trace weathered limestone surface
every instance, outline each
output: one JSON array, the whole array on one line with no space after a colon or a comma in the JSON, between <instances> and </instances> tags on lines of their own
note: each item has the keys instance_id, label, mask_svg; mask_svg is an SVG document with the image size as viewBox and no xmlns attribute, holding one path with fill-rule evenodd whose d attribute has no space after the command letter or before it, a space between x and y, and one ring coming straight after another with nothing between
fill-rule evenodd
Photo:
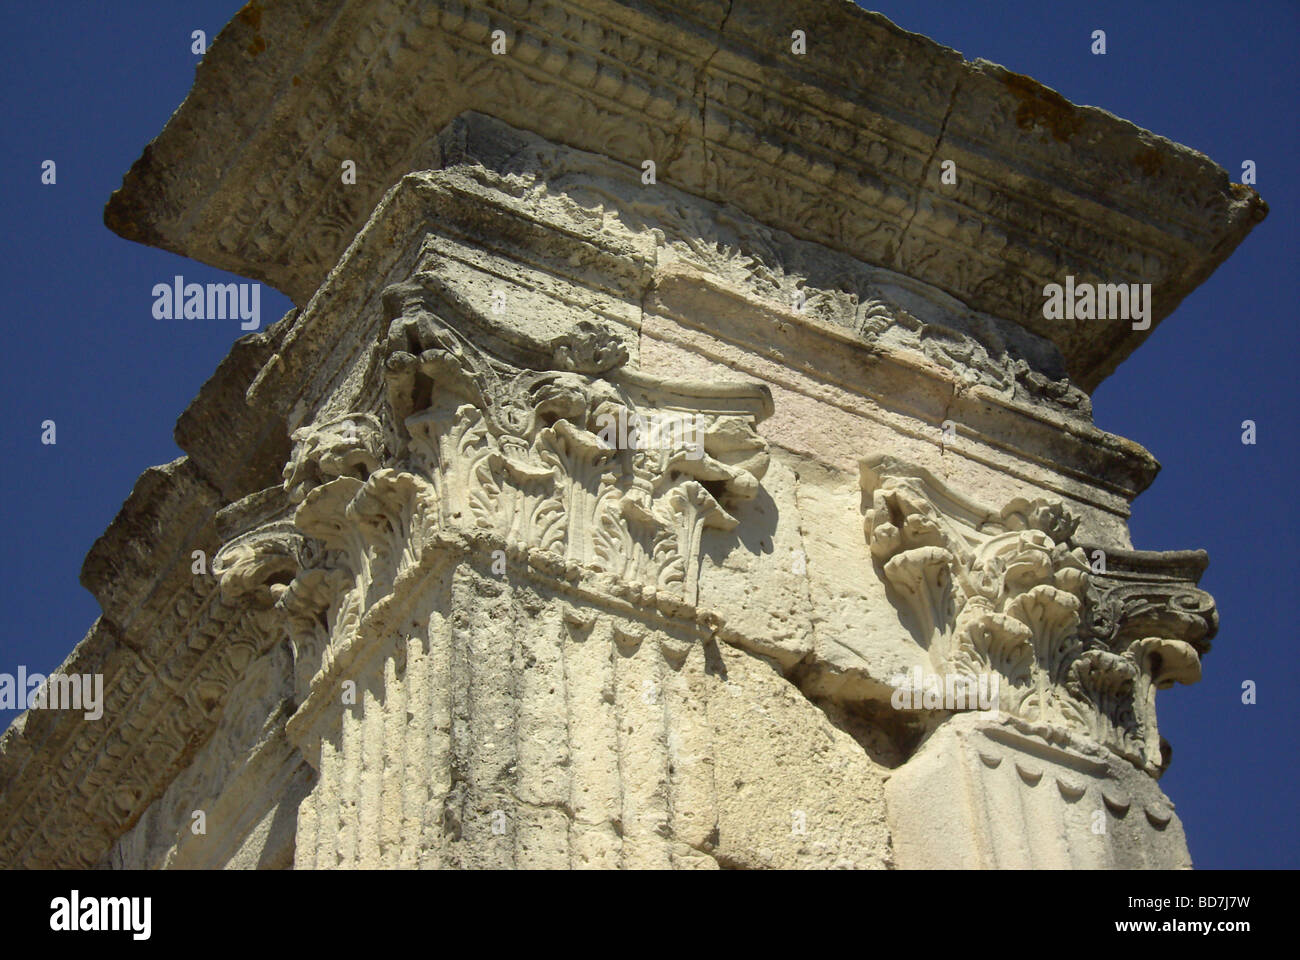
<instances>
[{"instance_id":1,"label":"weathered limestone surface","mask_svg":"<svg viewBox=\"0 0 1300 960\"><path fill-rule=\"evenodd\" d=\"M1190 868L1182 826L1156 782L1110 752L1062 735L1058 730L1021 724L1007 717L993 723L968 713L946 722L889 782L886 795L897 866L904 868L1022 869L1039 868Z\"/></svg>"},{"instance_id":2,"label":"weathered limestone surface","mask_svg":"<svg viewBox=\"0 0 1300 960\"><path fill-rule=\"evenodd\" d=\"M30 711L0 741L0 863L9 866L208 867L1188 867L1183 829L1156 781L1170 757L1156 726L1155 690L1196 680L1218 622L1212 598L1196 588L1206 554L1133 550L1128 507L1159 469L1145 449L1093 427L1088 392L1149 334L1123 322L1044 320L1042 286L1063 280L1152 283L1158 321L1228 255L1266 208L1205 157L982 61L973 62L846 3L427 3L286 1L245 6L209 51L192 93L110 200L105 221L119 233L275 284L299 305L274 327L240 340L176 426L182 459L147 471L82 570L104 611L64 670L105 674L104 718ZM923 701L897 706L898 677L910 672L998 680L995 710L970 713ZM956 159L960 184L941 186L936 159ZM793 28L808 30L812 55L789 54ZM608 427L644 424L640 444ZM357 183L339 182L344 159L357 162ZM210 572L192 573L194 550L212 559Z\"/></svg>"}]
</instances>

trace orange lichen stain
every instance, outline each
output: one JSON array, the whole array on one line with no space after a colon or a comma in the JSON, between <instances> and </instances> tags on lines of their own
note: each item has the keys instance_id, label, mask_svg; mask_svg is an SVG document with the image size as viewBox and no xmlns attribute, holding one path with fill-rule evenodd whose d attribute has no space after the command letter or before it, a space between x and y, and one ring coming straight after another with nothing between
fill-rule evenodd
<instances>
[{"instance_id":1,"label":"orange lichen stain","mask_svg":"<svg viewBox=\"0 0 1300 960\"><path fill-rule=\"evenodd\" d=\"M250 0L237 14L238 19L249 26L255 31L260 30L262 15L262 6L254 0Z\"/></svg>"},{"instance_id":2,"label":"orange lichen stain","mask_svg":"<svg viewBox=\"0 0 1300 960\"><path fill-rule=\"evenodd\" d=\"M1023 130L1032 130L1037 124L1046 127L1055 140L1067 142L1082 129L1083 121L1074 105L1063 97L1027 76L1008 72L1003 79L1004 84L1021 102L1016 114L1017 126Z\"/></svg>"},{"instance_id":3,"label":"orange lichen stain","mask_svg":"<svg viewBox=\"0 0 1300 960\"><path fill-rule=\"evenodd\" d=\"M260 29L262 21L263 7L255 0L251 0L236 15L239 20L255 32L252 41L246 49L250 56L256 56L265 50L267 45L260 33Z\"/></svg>"},{"instance_id":4,"label":"orange lichen stain","mask_svg":"<svg viewBox=\"0 0 1300 960\"><path fill-rule=\"evenodd\" d=\"M1230 182L1229 187L1230 192L1237 200L1250 202L1251 210L1250 214L1254 222L1259 222L1266 218L1270 210L1269 206L1260 196L1254 187L1242 183Z\"/></svg>"},{"instance_id":5,"label":"orange lichen stain","mask_svg":"<svg viewBox=\"0 0 1300 960\"><path fill-rule=\"evenodd\" d=\"M1142 151L1133 158L1133 162L1147 177L1154 177L1159 174L1164 165L1165 159L1158 150L1153 147Z\"/></svg>"}]
</instances>

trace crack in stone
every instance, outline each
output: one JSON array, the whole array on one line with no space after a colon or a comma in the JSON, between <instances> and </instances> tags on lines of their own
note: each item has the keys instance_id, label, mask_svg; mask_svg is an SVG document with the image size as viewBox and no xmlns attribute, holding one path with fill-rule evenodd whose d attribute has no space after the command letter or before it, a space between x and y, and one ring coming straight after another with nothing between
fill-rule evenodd
<instances>
[{"instance_id":1,"label":"crack in stone","mask_svg":"<svg viewBox=\"0 0 1300 960\"><path fill-rule=\"evenodd\" d=\"M946 129L955 106L956 100L961 87L961 75L959 74L951 91L947 108L929 155L925 163L920 181L917 185L910 216L899 235L898 243L891 260L895 269L902 269L901 259L907 237L919 210L919 203L935 159L946 134Z\"/></svg>"},{"instance_id":2,"label":"crack in stone","mask_svg":"<svg viewBox=\"0 0 1300 960\"><path fill-rule=\"evenodd\" d=\"M799 545L802 556L804 568L802 579L809 610L808 625L813 646L793 669L815 657L818 628L818 621L814 614L817 605L813 593L813 583L808 571L808 557L807 542L803 525L799 523L797 527L799 538ZM803 507L800 502L802 480L797 471L792 471L794 479L793 488L796 511L802 516Z\"/></svg>"},{"instance_id":3,"label":"crack in stone","mask_svg":"<svg viewBox=\"0 0 1300 960\"><path fill-rule=\"evenodd\" d=\"M945 405L939 425L940 435L939 445L941 458L946 452L946 437L944 428L944 424L950 421L950 414L952 407L956 402L961 392L961 383L952 383L952 392ZM954 435L956 425L954 420Z\"/></svg>"},{"instance_id":4,"label":"crack in stone","mask_svg":"<svg viewBox=\"0 0 1300 960\"><path fill-rule=\"evenodd\" d=\"M708 196L707 121L707 74L713 60L720 50L722 37L734 5L734 0L728 0L727 7L719 23L714 32L717 36L713 50L708 54L696 76L695 87L695 98L700 105L701 141L701 181L700 186L702 194Z\"/></svg>"}]
</instances>

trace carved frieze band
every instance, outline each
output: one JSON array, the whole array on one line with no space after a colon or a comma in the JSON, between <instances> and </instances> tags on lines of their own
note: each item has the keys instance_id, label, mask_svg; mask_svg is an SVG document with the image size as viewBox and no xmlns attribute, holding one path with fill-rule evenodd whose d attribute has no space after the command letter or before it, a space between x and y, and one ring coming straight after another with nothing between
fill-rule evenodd
<instances>
[{"instance_id":1,"label":"carved frieze band","mask_svg":"<svg viewBox=\"0 0 1300 960\"><path fill-rule=\"evenodd\" d=\"M1156 774L1165 766L1155 715L1155 689L1200 679L1200 658L1218 624L1213 598L1195 587L1196 565L1185 563L1188 555L1106 550L1104 573L1095 554L1073 540L1078 522L1059 501L1015 499L997 511L985 509L946 487L926 471L883 456L861 462L861 483L870 500L863 522L867 543L896 604L905 611L936 670L970 678L997 676L1000 710L1026 720L1061 728L1103 743L1142 768Z\"/></svg>"}]
</instances>

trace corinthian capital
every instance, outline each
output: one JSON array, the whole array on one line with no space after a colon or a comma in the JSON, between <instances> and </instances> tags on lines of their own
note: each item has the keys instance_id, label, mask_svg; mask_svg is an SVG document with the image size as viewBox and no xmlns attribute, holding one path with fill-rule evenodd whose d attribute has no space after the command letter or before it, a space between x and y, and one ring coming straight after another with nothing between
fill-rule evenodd
<instances>
[{"instance_id":1,"label":"corinthian capital","mask_svg":"<svg viewBox=\"0 0 1300 960\"><path fill-rule=\"evenodd\" d=\"M1014 499L999 509L982 506L951 490L927 471L884 456L861 462L861 484L871 501L864 518L865 537L880 574L935 668L971 678L997 675L1000 709L1020 718L1099 741L1150 773L1158 773L1166 763L1156 725L1154 690L1200 679L1200 659L1218 622L1212 598L1194 585L1204 567L1204 554L1105 550L1102 565L1091 560L1101 552L1074 540L1079 521L1059 501Z\"/></svg>"}]
</instances>

